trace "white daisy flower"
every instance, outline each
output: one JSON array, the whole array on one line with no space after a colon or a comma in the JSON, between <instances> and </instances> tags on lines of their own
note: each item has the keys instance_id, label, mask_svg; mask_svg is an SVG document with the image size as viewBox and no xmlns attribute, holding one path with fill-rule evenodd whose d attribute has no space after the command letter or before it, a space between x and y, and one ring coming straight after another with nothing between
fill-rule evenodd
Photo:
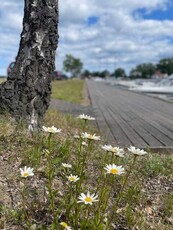
<instances>
[{"instance_id":1,"label":"white daisy flower","mask_svg":"<svg viewBox=\"0 0 173 230\"><path fill-rule=\"evenodd\" d=\"M82 114L77 117L77 118L85 120L95 120L95 118L88 115L87 115Z\"/></svg>"},{"instance_id":2,"label":"white daisy flower","mask_svg":"<svg viewBox=\"0 0 173 230\"><path fill-rule=\"evenodd\" d=\"M89 193L88 191L86 196L84 193L80 193L82 194L78 197L79 201L77 201L77 203L81 203L88 204L92 205L93 202L97 202L98 201L97 198L99 196L94 194L90 195L90 191Z\"/></svg>"},{"instance_id":3,"label":"white daisy flower","mask_svg":"<svg viewBox=\"0 0 173 230\"><path fill-rule=\"evenodd\" d=\"M102 149L108 152L112 152L113 153L117 156L122 157L124 157L124 150L121 148L117 147L113 147L110 145L106 145L102 146Z\"/></svg>"},{"instance_id":4,"label":"white daisy flower","mask_svg":"<svg viewBox=\"0 0 173 230\"><path fill-rule=\"evenodd\" d=\"M96 136L95 134L92 135L87 133L87 132L83 133L82 132L81 136L83 139L96 140L100 140L100 136Z\"/></svg>"},{"instance_id":5,"label":"white daisy flower","mask_svg":"<svg viewBox=\"0 0 173 230\"><path fill-rule=\"evenodd\" d=\"M135 146L130 146L130 148L128 148L128 151L133 154L139 156L146 155L147 153L147 152L138 148L133 147Z\"/></svg>"},{"instance_id":6,"label":"white daisy flower","mask_svg":"<svg viewBox=\"0 0 173 230\"><path fill-rule=\"evenodd\" d=\"M101 147L103 150L107 151L111 151L112 147L111 145L105 145Z\"/></svg>"},{"instance_id":7,"label":"white daisy flower","mask_svg":"<svg viewBox=\"0 0 173 230\"><path fill-rule=\"evenodd\" d=\"M33 170L33 168L27 167L26 166L22 169L23 168L20 168L21 176L22 177L26 178L30 176L33 176L34 175Z\"/></svg>"},{"instance_id":8,"label":"white daisy flower","mask_svg":"<svg viewBox=\"0 0 173 230\"><path fill-rule=\"evenodd\" d=\"M59 129L55 128L57 127L51 126L53 127L48 127L42 126L43 131L46 132L56 134L54 133L59 133L63 130Z\"/></svg>"},{"instance_id":9,"label":"white daisy flower","mask_svg":"<svg viewBox=\"0 0 173 230\"><path fill-rule=\"evenodd\" d=\"M117 174L115 175L120 175L124 173L125 173L125 171L123 167L122 166L118 166L114 164L107 164L109 165L105 165L107 166L103 168L107 171L106 174L115 174L113 175Z\"/></svg>"},{"instance_id":10,"label":"white daisy flower","mask_svg":"<svg viewBox=\"0 0 173 230\"><path fill-rule=\"evenodd\" d=\"M84 146L88 146L88 144L87 143L83 141L82 144Z\"/></svg>"},{"instance_id":11,"label":"white daisy flower","mask_svg":"<svg viewBox=\"0 0 173 230\"><path fill-rule=\"evenodd\" d=\"M76 134L74 136L75 139L80 139L80 136Z\"/></svg>"},{"instance_id":12,"label":"white daisy flower","mask_svg":"<svg viewBox=\"0 0 173 230\"><path fill-rule=\"evenodd\" d=\"M79 177L77 176L75 176L71 174L72 175L68 176L67 177L70 182L75 182L79 180Z\"/></svg>"},{"instance_id":13,"label":"white daisy flower","mask_svg":"<svg viewBox=\"0 0 173 230\"><path fill-rule=\"evenodd\" d=\"M71 164L63 163L62 162L62 166L66 168L72 168L72 165Z\"/></svg>"},{"instance_id":14,"label":"white daisy flower","mask_svg":"<svg viewBox=\"0 0 173 230\"><path fill-rule=\"evenodd\" d=\"M124 157L124 150L120 148L120 149L116 151L115 149L115 153L113 150L114 155L120 157Z\"/></svg>"},{"instance_id":15,"label":"white daisy flower","mask_svg":"<svg viewBox=\"0 0 173 230\"><path fill-rule=\"evenodd\" d=\"M71 230L71 227L69 226L68 225L66 222L62 222L59 224L65 228L63 229L70 230Z\"/></svg>"}]
</instances>

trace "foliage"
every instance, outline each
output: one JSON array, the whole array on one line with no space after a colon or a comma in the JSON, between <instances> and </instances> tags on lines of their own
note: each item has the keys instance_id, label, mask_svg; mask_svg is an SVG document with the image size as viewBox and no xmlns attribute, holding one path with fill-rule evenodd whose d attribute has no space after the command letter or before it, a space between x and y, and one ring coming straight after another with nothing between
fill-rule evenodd
<instances>
[{"instance_id":1,"label":"foliage","mask_svg":"<svg viewBox=\"0 0 173 230\"><path fill-rule=\"evenodd\" d=\"M93 74L88 70L84 70L82 74L82 76L87 77L87 78L91 76Z\"/></svg>"},{"instance_id":2,"label":"foliage","mask_svg":"<svg viewBox=\"0 0 173 230\"><path fill-rule=\"evenodd\" d=\"M113 76L117 78L120 77L124 78L125 76L126 78L126 74L124 69L122 68L117 68L112 75Z\"/></svg>"},{"instance_id":3,"label":"foliage","mask_svg":"<svg viewBox=\"0 0 173 230\"><path fill-rule=\"evenodd\" d=\"M157 65L157 69L160 70L161 73L167 73L169 75L173 73L173 58L164 58L166 59L161 59Z\"/></svg>"},{"instance_id":4,"label":"foliage","mask_svg":"<svg viewBox=\"0 0 173 230\"><path fill-rule=\"evenodd\" d=\"M159 61L158 64L146 63L140 64L135 67L136 68L131 69L129 76L132 78L149 78L158 70L162 73L166 73L169 75L173 73L173 58L164 58ZM105 77L110 75L110 74L108 70L100 71L96 71L84 70L82 74L85 77L90 77L88 76L97 77L105 78ZM112 74L111 72L111 76L118 77L125 77L127 76L125 70L122 68L120 67L116 69L115 70ZM70 56L70 58L69 58L71 61L71 55L68 55L65 57ZM73 57L72 58L73 60Z\"/></svg>"},{"instance_id":5,"label":"foliage","mask_svg":"<svg viewBox=\"0 0 173 230\"><path fill-rule=\"evenodd\" d=\"M83 94L84 82L83 80L66 80L62 81L56 81L52 82L52 98L59 99L70 102L79 103L80 103L83 98Z\"/></svg>"},{"instance_id":6,"label":"foliage","mask_svg":"<svg viewBox=\"0 0 173 230\"><path fill-rule=\"evenodd\" d=\"M71 73L72 77L78 77L78 76L80 73L83 67L83 64L80 59L74 57L70 54L67 54L64 61L63 62L63 67L64 71L69 72Z\"/></svg>"},{"instance_id":7,"label":"foliage","mask_svg":"<svg viewBox=\"0 0 173 230\"><path fill-rule=\"evenodd\" d=\"M140 172L141 172L143 176L150 177L159 176L161 175L168 176L172 174L172 170L173 160L172 156L161 154L163 155L153 154L148 154L148 156L143 163L143 166Z\"/></svg>"},{"instance_id":8,"label":"foliage","mask_svg":"<svg viewBox=\"0 0 173 230\"><path fill-rule=\"evenodd\" d=\"M111 73L107 70L102 70L104 71L94 71L91 73L92 77L97 77L104 78L109 76L110 74Z\"/></svg>"},{"instance_id":9,"label":"foliage","mask_svg":"<svg viewBox=\"0 0 173 230\"><path fill-rule=\"evenodd\" d=\"M110 74L108 70L105 70L99 73L99 77L104 78L109 76Z\"/></svg>"},{"instance_id":10,"label":"foliage","mask_svg":"<svg viewBox=\"0 0 173 230\"><path fill-rule=\"evenodd\" d=\"M131 77L140 78L149 78L154 74L156 70L156 66L154 64L150 63L142 63L144 64L140 64L135 67L135 68L130 71L130 75Z\"/></svg>"}]
</instances>

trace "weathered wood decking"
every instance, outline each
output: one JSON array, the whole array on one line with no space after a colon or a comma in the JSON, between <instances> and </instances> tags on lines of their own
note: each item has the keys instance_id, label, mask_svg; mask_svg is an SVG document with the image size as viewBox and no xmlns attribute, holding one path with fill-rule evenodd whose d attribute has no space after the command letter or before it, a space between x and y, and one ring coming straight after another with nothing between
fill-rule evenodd
<instances>
[{"instance_id":1,"label":"weathered wood decking","mask_svg":"<svg viewBox=\"0 0 173 230\"><path fill-rule=\"evenodd\" d=\"M88 89L94 112L97 122L99 128L104 135L105 140L109 143L116 144L122 147L128 147L131 145L142 148L150 147L151 148L173 148L173 103L171 103L137 93L131 92L131 91L110 86L100 82L95 82L91 80L87 80Z\"/></svg>"}]
</instances>

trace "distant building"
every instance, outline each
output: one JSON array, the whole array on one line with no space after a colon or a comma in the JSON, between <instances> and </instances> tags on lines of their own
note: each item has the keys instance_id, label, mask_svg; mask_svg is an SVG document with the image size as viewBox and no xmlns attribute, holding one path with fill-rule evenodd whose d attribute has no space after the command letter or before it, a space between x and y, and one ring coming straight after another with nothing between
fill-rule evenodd
<instances>
[{"instance_id":1,"label":"distant building","mask_svg":"<svg viewBox=\"0 0 173 230\"><path fill-rule=\"evenodd\" d=\"M168 75L167 73L162 73L158 70L156 70L156 71L152 76L153 79L161 78L165 78L169 76Z\"/></svg>"}]
</instances>

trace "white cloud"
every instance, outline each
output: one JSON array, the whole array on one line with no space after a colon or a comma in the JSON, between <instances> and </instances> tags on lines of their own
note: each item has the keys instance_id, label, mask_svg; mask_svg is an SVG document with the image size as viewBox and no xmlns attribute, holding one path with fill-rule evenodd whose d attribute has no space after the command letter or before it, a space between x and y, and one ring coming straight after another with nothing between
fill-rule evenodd
<instances>
[{"instance_id":1,"label":"white cloud","mask_svg":"<svg viewBox=\"0 0 173 230\"><path fill-rule=\"evenodd\" d=\"M0 28L5 30L6 29L11 29L16 30L14 29L20 30L22 29L22 25L23 11L22 7L23 5L21 0L17 1L13 1L9 0L5 1L6 0L1 0L0 9L1 14L0 17L1 17L0 24Z\"/></svg>"},{"instance_id":2,"label":"white cloud","mask_svg":"<svg viewBox=\"0 0 173 230\"><path fill-rule=\"evenodd\" d=\"M139 9L143 9L147 12L151 12L155 10L166 10L172 2L171 0L107 0L59 0L59 32L60 36L58 48L56 64L58 69L61 69L63 60L66 54L70 54L81 59L84 63L84 67L93 70L103 70L107 68L111 71L119 67L123 67L128 71L136 65L145 62L156 62L163 57L171 56L173 52L173 22L170 20L145 20L138 12ZM0 34L1 38L0 49L0 73L4 74L4 70L10 60L16 56L18 48L22 26L23 8L23 0L1 0L0 11ZM92 25L88 25L88 18L93 17L98 18L98 22Z\"/></svg>"}]
</instances>

